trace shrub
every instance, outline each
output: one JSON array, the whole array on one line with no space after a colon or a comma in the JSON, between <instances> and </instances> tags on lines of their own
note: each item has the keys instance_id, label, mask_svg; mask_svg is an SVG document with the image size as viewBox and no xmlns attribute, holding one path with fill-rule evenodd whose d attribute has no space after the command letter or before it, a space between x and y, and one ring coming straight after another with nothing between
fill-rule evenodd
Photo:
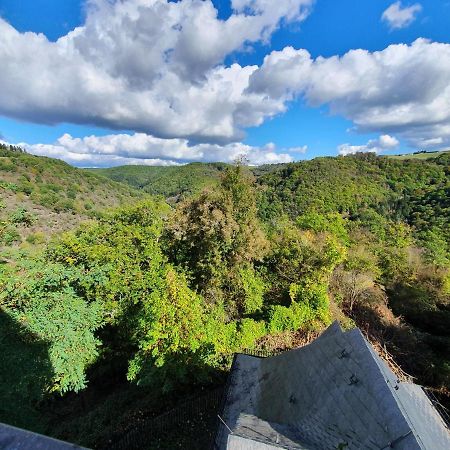
<instances>
[{"instance_id":1,"label":"shrub","mask_svg":"<svg viewBox=\"0 0 450 450\"><path fill-rule=\"evenodd\" d=\"M36 220L36 216L29 212L26 208L22 207L18 207L10 216L10 221L13 223L18 224L22 224L26 226L31 226Z\"/></svg>"},{"instance_id":2,"label":"shrub","mask_svg":"<svg viewBox=\"0 0 450 450\"><path fill-rule=\"evenodd\" d=\"M74 200L61 198L54 204L53 205L53 209L57 212L67 212L75 210L75 205Z\"/></svg>"},{"instance_id":3,"label":"shrub","mask_svg":"<svg viewBox=\"0 0 450 450\"><path fill-rule=\"evenodd\" d=\"M1 181L0 179L0 188L2 188L10 190L14 192L18 192L19 188L17 184L9 182Z\"/></svg>"},{"instance_id":4,"label":"shrub","mask_svg":"<svg viewBox=\"0 0 450 450\"><path fill-rule=\"evenodd\" d=\"M15 172L17 169L15 164L9 160L7 159L3 160L0 160L0 171Z\"/></svg>"},{"instance_id":5,"label":"shrub","mask_svg":"<svg viewBox=\"0 0 450 450\"><path fill-rule=\"evenodd\" d=\"M38 203L43 206L47 208L51 209L56 205L59 200L59 196L53 192L49 192L41 195L38 199Z\"/></svg>"},{"instance_id":6,"label":"shrub","mask_svg":"<svg viewBox=\"0 0 450 450\"><path fill-rule=\"evenodd\" d=\"M31 244L41 244L45 242L45 236L43 232L37 232L29 234L26 238L26 241Z\"/></svg>"},{"instance_id":7,"label":"shrub","mask_svg":"<svg viewBox=\"0 0 450 450\"><path fill-rule=\"evenodd\" d=\"M248 349L252 349L255 345L256 341L262 337L267 333L266 324L261 321L257 321L250 319L246 318L241 320L238 324L237 345L236 351Z\"/></svg>"},{"instance_id":8,"label":"shrub","mask_svg":"<svg viewBox=\"0 0 450 450\"><path fill-rule=\"evenodd\" d=\"M78 192L76 188L72 187L67 190L67 194L66 194L69 199L75 200L77 196L77 192Z\"/></svg>"},{"instance_id":9,"label":"shrub","mask_svg":"<svg viewBox=\"0 0 450 450\"><path fill-rule=\"evenodd\" d=\"M2 243L5 245L9 246L14 244L15 243L21 242L21 236L13 226L6 226L2 229L0 223L0 243Z\"/></svg>"},{"instance_id":10,"label":"shrub","mask_svg":"<svg viewBox=\"0 0 450 450\"><path fill-rule=\"evenodd\" d=\"M18 188L19 191L24 193L27 195L31 195L34 189L34 187L32 183L28 181L23 181L19 183Z\"/></svg>"},{"instance_id":11,"label":"shrub","mask_svg":"<svg viewBox=\"0 0 450 450\"><path fill-rule=\"evenodd\" d=\"M296 331L312 318L311 312L305 305L301 305L293 302L289 307L278 305L272 307L270 312L268 328L271 333L277 333L287 331Z\"/></svg>"},{"instance_id":12,"label":"shrub","mask_svg":"<svg viewBox=\"0 0 450 450\"><path fill-rule=\"evenodd\" d=\"M252 267L245 267L240 269L239 270L239 289L241 296L242 307L244 314L251 314L260 311L263 305L265 290L266 292L267 287L263 279L256 272Z\"/></svg>"}]
</instances>

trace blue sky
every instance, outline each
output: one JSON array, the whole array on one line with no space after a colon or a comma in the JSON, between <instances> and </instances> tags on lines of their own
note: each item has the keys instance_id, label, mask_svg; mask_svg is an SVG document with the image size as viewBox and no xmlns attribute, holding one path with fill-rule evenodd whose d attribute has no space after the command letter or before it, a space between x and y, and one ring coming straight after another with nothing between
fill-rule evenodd
<instances>
[{"instance_id":1,"label":"blue sky","mask_svg":"<svg viewBox=\"0 0 450 450\"><path fill-rule=\"evenodd\" d=\"M229 159L242 148L249 152L255 151L255 161L269 162L263 158L265 153L289 155L295 160L319 156L368 150L387 154L442 147L450 141L449 122L441 113L437 122L418 124L416 117L408 127L398 115L416 99L420 81L408 80L411 86L403 105L390 105L386 115L394 117L391 124L378 117L370 122L360 118L362 113L377 114L374 108L386 108L386 100L375 106L364 103L360 110L351 103L365 97L364 90L372 87L361 86L362 92L345 93L337 99L332 95L310 94L320 88L298 89L280 99L283 94L269 95L277 106L267 112L267 95L253 109L260 111L252 123L244 119L225 132L216 130L240 115L233 110L233 119L218 117L218 125L207 130L203 125L188 127L199 114L186 114L187 106L183 104L173 126L161 125L151 105L136 120L127 113L112 120L108 111L101 111L91 115L82 109L74 113L71 107L74 93L62 88L49 89L48 96L55 96L58 100L44 105L44 100L35 98L41 86L52 83L51 76L44 73L52 63L52 44L78 26L83 27L87 17L95 17L98 28L109 21L107 15L119 15L110 8L99 11L79 0L0 0L0 17L22 35L26 46L27 32L43 33L49 42L37 43L46 55L42 59L42 74L38 60L30 62L30 54L17 52L14 69L20 68L31 78L42 77L31 94L19 89L16 94L17 102L24 105L21 109L15 106L12 91L3 103L13 105L0 109L0 136L6 142L27 144L31 152L61 157L76 165L115 165L121 163L181 163L191 160ZM302 17L290 18L291 10L280 12L279 22L264 25L273 28L267 37L261 29L259 38L242 38L242 42L214 59L195 80L190 72L205 61L189 60L181 55L182 62L190 71L188 75L181 75L180 86L197 87L219 65L257 66L264 72L264 58L272 52L283 52L286 47L308 50L313 62L317 57L330 58L344 55L352 49L363 49L372 54L391 45L406 44L410 46L419 38L425 38L427 43L450 43L450 1L425 0L396 2L391 0L319 0L315 1L299 0L298 5L308 11ZM103 153L99 146L103 136L111 146L111 135L130 136L141 132L150 137L140 139L138 149L128 137L118 143L127 149L108 150L109 157L74 157L74 153ZM105 66L114 81L133 83L133 95L139 92L139 86L151 86L149 80L136 79L135 74L121 73L107 60ZM213 0L220 20L227 21L234 13L229 0ZM409 64L406 55L396 67L396 57L386 62L394 77ZM90 34L85 32L82 51L92 56L89 46L99 48L100 37L96 36L90 41ZM149 6L150 13L142 23L142 34L152 27L151 18L157 21L156 10ZM147 38L137 61L146 60L152 40ZM4 76L6 86L18 87L12 70ZM382 17L385 11L398 5L392 14L392 21L399 17L398 24ZM99 138L94 148L82 139L92 135ZM178 153L173 149L177 144L185 149L192 146L196 151ZM171 150L166 154L154 151L155 146L167 145ZM447 46L432 50L447 60ZM407 22L403 15L407 8L416 8ZM57 141L66 133L73 139L66 144ZM423 93L423 99L429 99L433 86ZM182 25L186 29L194 19L188 17ZM252 7L250 0L238 0L246 7ZM176 125L178 120L187 130L180 132ZM265 77L267 90L276 89ZM207 22L209 16L205 12L205 27L216 26ZM204 36L194 40L192 45L200 45ZM250 15L266 14L261 10L253 10ZM79 145L85 150L77 150L75 138L80 138ZM339 66L336 78L346 69ZM185 54L192 50L183 42ZM4 37L0 33L0 55ZM448 88L447 80L440 80L444 88ZM218 106L226 100L217 97ZM136 64L127 57L125 64ZM80 65L74 65L73 71L81 70ZM301 68L294 75L304 76ZM14 50L15 39L8 43ZM153 41L165 33L153 35ZM209 117L215 117L216 110L212 110ZM96 101L102 101L102 97L93 96ZM379 139L389 135L393 140ZM124 0L133 3L144 0ZM122 58L126 47L117 57ZM99 5L107 0L96 0ZM111 60L117 56L111 51ZM86 101L92 101L90 93Z\"/></svg>"}]
</instances>

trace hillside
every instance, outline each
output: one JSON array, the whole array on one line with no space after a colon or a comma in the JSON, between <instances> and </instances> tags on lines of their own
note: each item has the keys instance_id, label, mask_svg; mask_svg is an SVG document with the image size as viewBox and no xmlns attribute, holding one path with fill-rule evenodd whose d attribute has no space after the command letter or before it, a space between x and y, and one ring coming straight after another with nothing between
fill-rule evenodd
<instances>
[{"instance_id":1,"label":"hillside","mask_svg":"<svg viewBox=\"0 0 450 450\"><path fill-rule=\"evenodd\" d=\"M125 185L117 183L100 175L75 168L59 160L50 158L33 156L23 152L19 148L0 145L0 246L18 244L24 240L31 244L44 241L54 232L72 229L82 221L95 217L104 209L127 203L132 199L141 198L143 194Z\"/></svg>"},{"instance_id":2,"label":"hillside","mask_svg":"<svg viewBox=\"0 0 450 450\"><path fill-rule=\"evenodd\" d=\"M416 228L423 238L435 229L442 233L444 248L450 243L449 168L450 152L442 152L424 160L420 154L398 159L367 154L345 157L328 157L294 163L250 168L260 187L259 204L260 215L265 221L282 213L295 217L311 209L324 213L337 212L354 219L375 213L392 219L403 220ZM216 185L226 165L194 163L182 166L163 167L127 166L96 170L95 172L153 194L161 195L167 199L179 199L199 192L203 187Z\"/></svg>"},{"instance_id":3,"label":"hillside","mask_svg":"<svg viewBox=\"0 0 450 450\"><path fill-rule=\"evenodd\" d=\"M391 155L387 158L402 160L411 159L431 159L436 158L442 155L450 152L450 148L445 150L435 151L421 151L408 154L395 155Z\"/></svg>"},{"instance_id":4,"label":"hillside","mask_svg":"<svg viewBox=\"0 0 450 450\"><path fill-rule=\"evenodd\" d=\"M90 169L90 171L103 175L115 181L125 183L133 187L154 195L160 195L169 200L178 200L200 192L203 188L216 186L220 178L228 164L222 163L192 163L180 166L170 166L166 167L156 166L124 166L102 169ZM257 176L276 170L284 165L270 165L255 167L250 170Z\"/></svg>"},{"instance_id":5,"label":"hillside","mask_svg":"<svg viewBox=\"0 0 450 450\"><path fill-rule=\"evenodd\" d=\"M185 197L198 192L205 187L216 185L220 174L224 170L225 164L219 163L204 164L200 163L193 163L180 166L159 167L155 166L125 166L103 169L91 169L92 172L100 174L118 182L126 183L135 188L141 189L146 192L155 195L161 195L166 198L177 197Z\"/></svg>"},{"instance_id":6,"label":"hillside","mask_svg":"<svg viewBox=\"0 0 450 450\"><path fill-rule=\"evenodd\" d=\"M364 216L376 214L396 220L404 220L411 225L420 233L437 228L449 239L450 215L449 191L450 187L450 153L446 153L429 160L414 159L397 160L366 154L337 158L329 157L285 165L273 172L259 177L258 182L264 191L261 212L266 217L283 212L294 218L311 209L322 213L337 212L352 219L364 219Z\"/></svg>"}]
</instances>

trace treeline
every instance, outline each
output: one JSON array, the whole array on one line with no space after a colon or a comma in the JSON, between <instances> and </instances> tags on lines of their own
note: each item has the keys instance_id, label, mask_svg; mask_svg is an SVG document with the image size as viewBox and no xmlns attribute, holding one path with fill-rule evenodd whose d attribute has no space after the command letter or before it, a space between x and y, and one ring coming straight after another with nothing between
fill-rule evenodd
<instances>
[{"instance_id":1,"label":"treeline","mask_svg":"<svg viewBox=\"0 0 450 450\"><path fill-rule=\"evenodd\" d=\"M197 163L191 163L186 165L161 167L157 166L124 166L102 169L90 169L96 173L99 173L115 181L125 183L135 188L141 189L149 194L162 196L170 201L176 201L194 194L198 194L202 189L217 185L221 174L228 165L221 163L211 163L207 164Z\"/></svg>"},{"instance_id":2,"label":"treeline","mask_svg":"<svg viewBox=\"0 0 450 450\"><path fill-rule=\"evenodd\" d=\"M0 157L7 156L8 156L9 152L24 153L26 153L24 149L18 146L11 145L9 144L5 144L0 142Z\"/></svg>"},{"instance_id":3,"label":"treeline","mask_svg":"<svg viewBox=\"0 0 450 450\"><path fill-rule=\"evenodd\" d=\"M21 381L17 384L1 384L0 420L25 426L26 417L17 418L11 392L30 410L45 412L53 395L84 391L90 380L117 377L158 394L211 383L226 368L229 355L239 350L289 345L298 330L320 330L337 317L348 328L356 323L399 357L399 362L423 383L445 390L450 387L449 333L450 291L448 240L448 161L443 158L432 164L400 162L364 155L350 158L325 158L262 172L257 180L250 169L241 165L225 167L218 183L171 206L162 200L150 199L117 209L52 240L41 254L30 257L25 252L0 268L0 301L3 330L17 329L17 339L10 343L7 338L0 342L7 350L12 363L0 369L3 379ZM87 416L64 438L87 445L97 445L85 432L93 416ZM117 411L96 417L98 430L117 420ZM35 357L35 365L14 356L24 344Z\"/></svg>"}]
</instances>

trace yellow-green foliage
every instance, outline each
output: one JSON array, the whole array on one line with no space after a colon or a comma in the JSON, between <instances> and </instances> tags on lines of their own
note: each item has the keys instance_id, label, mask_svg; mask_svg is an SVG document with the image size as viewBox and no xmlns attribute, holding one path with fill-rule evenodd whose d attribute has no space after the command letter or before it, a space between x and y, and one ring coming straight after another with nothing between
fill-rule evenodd
<instances>
[{"instance_id":1,"label":"yellow-green foliage","mask_svg":"<svg viewBox=\"0 0 450 450\"><path fill-rule=\"evenodd\" d=\"M186 380L187 376L195 369L202 371L203 360L212 352L206 345L207 339L204 324L205 319L204 306L200 297L188 288L185 278L168 265L154 290L149 293L137 315L136 326L134 337L139 347L138 352L130 362L127 379L153 383L161 378L168 384Z\"/></svg>"},{"instance_id":2,"label":"yellow-green foliage","mask_svg":"<svg viewBox=\"0 0 450 450\"><path fill-rule=\"evenodd\" d=\"M271 332L279 332L297 329L312 321L319 320L326 323L330 321L328 290L331 272L345 259L346 250L335 235L326 232L318 235L309 231L304 231L288 221L283 220L275 230L273 239L275 244L269 259L271 271L282 275L275 280L280 291L285 293L279 300L289 305L273 305L270 310L269 328Z\"/></svg>"},{"instance_id":3,"label":"yellow-green foliage","mask_svg":"<svg viewBox=\"0 0 450 450\"><path fill-rule=\"evenodd\" d=\"M264 323L247 319L229 322L223 306L209 304L189 286L185 275L177 270L169 263L160 246L160 239L168 209L163 203L147 201L135 206L115 211L98 222L84 225L75 233L68 233L51 244L46 252L47 258L71 269L83 270L84 275L80 285L83 296L90 302L98 302L102 305L103 319L106 325L115 329L115 333L120 339L103 342L111 351L124 352L131 342L137 351L129 355L128 379L143 383L154 383L161 379L167 389L174 383L186 381L196 376L207 376L210 369L219 365L221 354L253 346L256 340L266 332ZM261 309L264 284L250 267L241 274L241 285L245 300L248 292L248 304L244 301L247 311Z\"/></svg>"},{"instance_id":4,"label":"yellow-green foliage","mask_svg":"<svg viewBox=\"0 0 450 450\"><path fill-rule=\"evenodd\" d=\"M290 284L289 294L291 299L291 303L289 307L277 305L272 308L270 317L269 328L271 332L279 332L296 330L316 320L326 323L330 322L328 290L328 284L324 282L314 282L308 282L294 283Z\"/></svg>"},{"instance_id":5,"label":"yellow-green foliage","mask_svg":"<svg viewBox=\"0 0 450 450\"><path fill-rule=\"evenodd\" d=\"M251 314L262 310L264 299L264 295L267 289L266 284L261 276L257 274L252 267L242 267L237 274L239 274L238 289L242 297L243 309L244 314Z\"/></svg>"},{"instance_id":6,"label":"yellow-green foliage","mask_svg":"<svg viewBox=\"0 0 450 450\"><path fill-rule=\"evenodd\" d=\"M252 349L254 346L256 341L260 338L267 334L267 330L265 322L261 321L257 321L247 318L243 318L238 324L238 332L236 341L235 345L231 347L232 350L237 351L244 349Z\"/></svg>"}]
</instances>

